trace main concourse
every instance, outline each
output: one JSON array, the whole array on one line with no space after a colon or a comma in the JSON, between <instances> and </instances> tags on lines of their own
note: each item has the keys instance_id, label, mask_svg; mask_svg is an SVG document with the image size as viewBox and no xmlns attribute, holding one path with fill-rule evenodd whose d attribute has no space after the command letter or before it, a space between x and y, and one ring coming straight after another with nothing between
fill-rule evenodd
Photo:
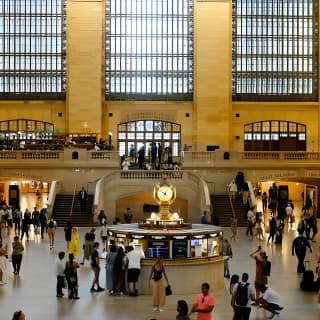
<instances>
[{"instance_id":1,"label":"main concourse","mask_svg":"<svg viewBox=\"0 0 320 320\"><path fill-rule=\"evenodd\" d=\"M177 299L185 299L190 306L193 302L197 293L181 295L175 295L173 286L173 295L168 297L164 312L152 312L152 297L148 295L141 295L137 297L123 296L111 296L106 292L91 294L90 288L93 275L88 262L79 269L79 292L80 300L70 300L66 298L56 298L55 293L56 280L55 275L55 263L58 252L67 250L62 227L57 229L57 235L54 250L50 251L47 237L43 240L31 233L30 242L24 242L25 248L20 275L10 275L7 284L0 286L1 319L11 319L14 311L21 309L29 320L56 319L87 319L124 320L129 319L136 320L151 319L166 320L175 319ZM260 245L265 249L272 263L271 275L269 285L281 294L284 309L281 313L280 319L297 320L303 318L310 320L318 320L320 315L320 305L317 301L317 293L307 293L300 290L299 285L301 277L296 271L297 259L291 255L291 246L292 240L296 235L295 224L291 228L286 225L286 229L282 246L273 244L269 245L265 241L252 240L246 236L244 228L238 228L238 239L232 243L234 257L230 261L230 268L231 274L249 272L249 281L253 284L255 273L255 262L248 256ZM216 297L216 305L213 312L213 319L232 319L232 310L230 306L229 282L226 278L224 289L211 288L211 293ZM307 253L306 259L310 260L312 269L315 270L316 261L315 254L319 248L320 238L318 233L316 238L317 242L312 243L313 254ZM265 319L268 315L262 308L252 307L250 319L257 320ZM105 277L104 260L102 260L101 284L105 284ZM81 246L87 228L79 228ZM224 236L228 238L230 234L229 228L224 228ZM181 275L181 287L184 281L192 281L192 279L186 279ZM195 319L197 315L192 315L191 319ZM83 258L81 253L79 259ZM201 286L199 282L199 293ZM168 276L170 282L170 274Z\"/></svg>"}]
</instances>

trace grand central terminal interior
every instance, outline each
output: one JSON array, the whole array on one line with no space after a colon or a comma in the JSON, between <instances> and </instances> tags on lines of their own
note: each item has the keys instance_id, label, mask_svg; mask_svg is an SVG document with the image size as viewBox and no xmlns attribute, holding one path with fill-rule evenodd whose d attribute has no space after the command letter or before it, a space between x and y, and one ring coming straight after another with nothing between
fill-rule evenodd
<instances>
[{"instance_id":1,"label":"grand central terminal interior","mask_svg":"<svg viewBox=\"0 0 320 320\"><path fill-rule=\"evenodd\" d=\"M319 205L320 155L319 50L319 0L2 0L0 6L0 204L29 210L46 208L48 217L54 216L58 226L55 247L50 251L47 234L42 240L31 228L29 241L22 240L25 248L20 276L10 274L6 284L0 286L1 317L10 319L16 310L23 310L27 319L86 319L90 317L112 319L175 319L177 300L185 299L191 307L203 281L209 282L216 301L213 319L231 319L233 312L230 306L229 280L223 276L222 241L231 237L230 221L233 216L238 219L237 241L232 241L233 257L229 262L231 273L249 273L249 283L254 283L255 263L249 256L260 244L273 264L269 285L281 295L284 307L279 318L294 320L304 317L319 320L320 310L317 293L304 292L299 288L302 276L296 273L296 257L291 256L291 247L304 208L309 207L317 216ZM147 257L142 261L141 296L111 296L107 293L89 294L93 274L88 263L79 269L79 302L56 298L54 265L59 251L66 250L63 228L68 220L79 229L81 246L90 227L96 227L96 238L100 241L99 213L103 210L107 216L110 237L117 242L134 243L145 251ZM278 199L282 204L293 201L295 222L290 225L286 220L282 245L267 244L267 232L263 241L246 237L246 214L250 206L262 214L264 224L268 224L271 214L269 209L263 210L262 197L274 184L279 188ZM162 254L174 295L169 296L163 312L153 312L151 292L147 280L155 255ZM229 183L241 174L248 187L248 201L244 205L242 195L237 194L234 203L229 197ZM313 252L307 254L311 269L315 271L320 238L318 233L311 244ZM250 319L265 319L270 315L261 308L253 306ZM84 213L78 196L82 187L88 195ZM133 214L132 226L124 224L124 213L129 207ZM156 189L165 179L171 187L158 194ZM206 210L209 214L206 226L200 225L200 215ZM3 229L2 234L11 243L14 234ZM105 284L104 262L102 258L101 285ZM216 215L220 225L213 224Z\"/></svg>"}]
</instances>

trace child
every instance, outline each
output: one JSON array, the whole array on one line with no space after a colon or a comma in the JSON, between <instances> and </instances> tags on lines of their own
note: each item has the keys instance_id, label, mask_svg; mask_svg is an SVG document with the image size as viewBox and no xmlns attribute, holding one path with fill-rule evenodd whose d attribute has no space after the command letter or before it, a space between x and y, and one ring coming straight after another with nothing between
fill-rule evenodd
<instances>
[{"instance_id":1,"label":"child","mask_svg":"<svg viewBox=\"0 0 320 320\"><path fill-rule=\"evenodd\" d=\"M56 297L59 298L64 296L62 290L65 286L65 273L64 275L65 263L64 259L65 255L65 252L61 251L58 255L58 259L56 263L56 277L57 275Z\"/></svg>"}]
</instances>

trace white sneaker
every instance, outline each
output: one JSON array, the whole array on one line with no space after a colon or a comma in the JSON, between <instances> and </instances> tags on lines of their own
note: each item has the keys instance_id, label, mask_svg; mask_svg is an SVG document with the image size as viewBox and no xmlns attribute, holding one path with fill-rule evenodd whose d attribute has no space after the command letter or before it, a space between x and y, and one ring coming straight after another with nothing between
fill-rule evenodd
<instances>
[{"instance_id":1,"label":"white sneaker","mask_svg":"<svg viewBox=\"0 0 320 320\"><path fill-rule=\"evenodd\" d=\"M159 307L158 311L163 312L165 310L160 308Z\"/></svg>"},{"instance_id":2,"label":"white sneaker","mask_svg":"<svg viewBox=\"0 0 320 320\"><path fill-rule=\"evenodd\" d=\"M155 311L158 311L158 308L155 307L151 310Z\"/></svg>"}]
</instances>

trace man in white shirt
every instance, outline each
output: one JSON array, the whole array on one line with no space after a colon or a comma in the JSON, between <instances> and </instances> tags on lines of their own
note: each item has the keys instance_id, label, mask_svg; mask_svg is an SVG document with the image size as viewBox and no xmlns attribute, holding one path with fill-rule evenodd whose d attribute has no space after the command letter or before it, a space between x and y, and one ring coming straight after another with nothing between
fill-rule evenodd
<instances>
[{"instance_id":1,"label":"man in white shirt","mask_svg":"<svg viewBox=\"0 0 320 320\"><path fill-rule=\"evenodd\" d=\"M261 303L262 307L268 311L272 313L272 315L267 319L274 319L275 316L279 315L280 311L284 308L281 305L281 301L280 296L276 291L271 288L261 284L260 289L263 295L263 296L258 299L257 300L258 303Z\"/></svg>"},{"instance_id":2,"label":"man in white shirt","mask_svg":"<svg viewBox=\"0 0 320 320\"><path fill-rule=\"evenodd\" d=\"M129 295L132 296L137 296L138 294L137 283L139 278L141 266L141 259L144 259L145 257L144 253L141 248L137 246L137 247L133 248L133 246L129 246L129 251L127 255L128 259L128 267L127 278L129 290Z\"/></svg>"}]
</instances>

